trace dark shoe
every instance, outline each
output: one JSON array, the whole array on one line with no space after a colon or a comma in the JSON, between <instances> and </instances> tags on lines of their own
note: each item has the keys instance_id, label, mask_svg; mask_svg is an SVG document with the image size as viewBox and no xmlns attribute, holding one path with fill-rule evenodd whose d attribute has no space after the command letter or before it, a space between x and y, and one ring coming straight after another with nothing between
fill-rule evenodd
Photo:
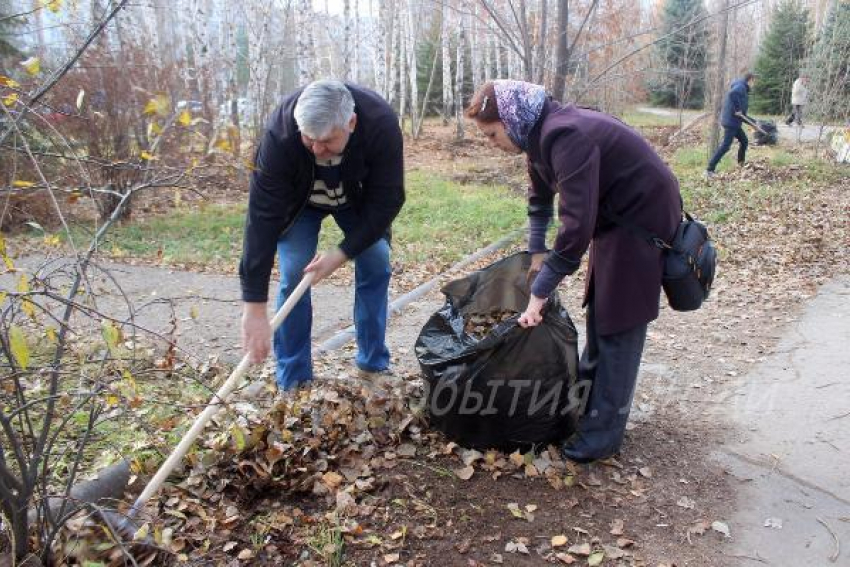
<instances>
[{"instance_id":1,"label":"dark shoe","mask_svg":"<svg viewBox=\"0 0 850 567\"><path fill-rule=\"evenodd\" d=\"M602 459L608 458L612 455L597 455L595 451L591 451L584 447L581 439L576 436L572 436L561 445L560 453L562 457L575 463L586 464Z\"/></svg>"}]
</instances>

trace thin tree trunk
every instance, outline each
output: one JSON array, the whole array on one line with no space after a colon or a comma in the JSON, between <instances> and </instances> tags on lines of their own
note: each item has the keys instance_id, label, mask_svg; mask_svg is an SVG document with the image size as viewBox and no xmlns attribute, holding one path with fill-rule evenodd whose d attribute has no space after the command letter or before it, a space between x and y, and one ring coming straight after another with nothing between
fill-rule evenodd
<instances>
[{"instance_id":1,"label":"thin tree trunk","mask_svg":"<svg viewBox=\"0 0 850 567\"><path fill-rule=\"evenodd\" d=\"M298 0L297 11L297 47L296 56L298 64L298 72L299 84L303 86L309 83L313 80L315 72L313 58L315 51L312 29L313 12L311 0Z\"/></svg>"},{"instance_id":2,"label":"thin tree trunk","mask_svg":"<svg viewBox=\"0 0 850 567\"><path fill-rule=\"evenodd\" d=\"M415 127L417 122L417 114L419 106L418 72L417 55L417 44L416 39L417 35L416 22L414 11L415 4L409 1L407 18L408 26L407 34L408 36L408 70L410 86L410 101L409 105L411 117L411 133Z\"/></svg>"},{"instance_id":3,"label":"thin tree trunk","mask_svg":"<svg viewBox=\"0 0 850 567\"><path fill-rule=\"evenodd\" d=\"M493 72L493 59L492 55L493 47L493 37L489 30L485 29L484 50L484 81L487 82L491 81Z\"/></svg>"},{"instance_id":4,"label":"thin tree trunk","mask_svg":"<svg viewBox=\"0 0 850 567\"><path fill-rule=\"evenodd\" d=\"M459 23L459 29L457 45L456 66L455 95L454 93L456 127L456 140L460 141L464 139L463 113L463 93L464 71L464 58L465 38L462 20Z\"/></svg>"},{"instance_id":5,"label":"thin tree trunk","mask_svg":"<svg viewBox=\"0 0 850 567\"><path fill-rule=\"evenodd\" d=\"M481 81L481 54L479 48L479 36L477 26L477 3L473 9L474 11L469 20L469 24L470 34L469 33L470 49L471 74L473 89L474 91L478 89Z\"/></svg>"},{"instance_id":6,"label":"thin tree trunk","mask_svg":"<svg viewBox=\"0 0 850 567\"><path fill-rule=\"evenodd\" d=\"M359 53L360 41L360 27L359 0L354 0L354 38L352 58L353 60L352 76L355 83L359 83L360 67Z\"/></svg>"},{"instance_id":7,"label":"thin tree trunk","mask_svg":"<svg viewBox=\"0 0 850 567\"><path fill-rule=\"evenodd\" d=\"M537 69L536 80L537 84L543 85L545 79L546 59L547 19L548 5L547 0L540 0L540 22L537 41L537 62L536 60Z\"/></svg>"},{"instance_id":8,"label":"thin tree trunk","mask_svg":"<svg viewBox=\"0 0 850 567\"><path fill-rule=\"evenodd\" d=\"M500 36L496 35L494 42L494 54L496 62L496 78L504 78L504 72L502 56L502 51L501 40Z\"/></svg>"},{"instance_id":9,"label":"thin tree trunk","mask_svg":"<svg viewBox=\"0 0 850 567\"><path fill-rule=\"evenodd\" d=\"M450 41L450 31L449 10L447 6L443 3L441 14L441 41L442 69L442 113L444 125L448 123L449 117L452 113L453 99L452 69L451 64Z\"/></svg>"},{"instance_id":10,"label":"thin tree trunk","mask_svg":"<svg viewBox=\"0 0 850 567\"><path fill-rule=\"evenodd\" d=\"M400 50L399 41L400 37L397 20L397 6L391 6L388 11L388 18L389 28L388 33L390 38L389 55L389 60L387 72L388 76L388 85L387 89L388 95L387 100L392 106L396 99L396 88L398 77L398 63L399 59L398 54Z\"/></svg>"},{"instance_id":11,"label":"thin tree trunk","mask_svg":"<svg viewBox=\"0 0 850 567\"><path fill-rule=\"evenodd\" d=\"M418 138L421 132L422 125L427 114L427 106L436 73L437 64L440 54L435 48L430 71L429 81L424 96L418 122L414 126L412 134L415 140Z\"/></svg>"},{"instance_id":12,"label":"thin tree trunk","mask_svg":"<svg viewBox=\"0 0 850 567\"><path fill-rule=\"evenodd\" d=\"M719 119L722 106L722 101L725 88L725 68L727 37L729 17L728 16L728 8L729 0L723 0L721 7L721 17L719 25L719 47L717 65L717 74L714 91L713 118L711 122L711 129L708 141L708 154L711 155L715 150L718 144L719 136Z\"/></svg>"},{"instance_id":13,"label":"thin tree trunk","mask_svg":"<svg viewBox=\"0 0 850 567\"><path fill-rule=\"evenodd\" d=\"M564 98L570 55L568 47L569 11L569 0L558 0L557 46L556 49L556 68L552 95L555 100L563 102Z\"/></svg>"},{"instance_id":14,"label":"thin tree trunk","mask_svg":"<svg viewBox=\"0 0 850 567\"><path fill-rule=\"evenodd\" d=\"M352 60L351 53L352 49L351 34L352 30L351 21L351 11L350 0L344 0L343 5L343 67L341 75L344 80L348 80L351 75Z\"/></svg>"},{"instance_id":15,"label":"thin tree trunk","mask_svg":"<svg viewBox=\"0 0 850 567\"><path fill-rule=\"evenodd\" d=\"M385 5L383 0L378 0L378 14L376 18L373 11L372 0L370 0L370 15L373 22L375 22L374 37L374 77L376 89L384 99L388 99L387 80L387 54L386 43L387 31L385 15L386 10Z\"/></svg>"}]
</instances>

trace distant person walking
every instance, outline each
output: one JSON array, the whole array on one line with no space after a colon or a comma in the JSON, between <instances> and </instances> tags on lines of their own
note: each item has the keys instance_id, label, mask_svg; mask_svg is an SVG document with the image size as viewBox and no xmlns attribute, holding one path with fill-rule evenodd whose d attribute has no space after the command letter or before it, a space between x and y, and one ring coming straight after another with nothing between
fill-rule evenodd
<instances>
[{"instance_id":1,"label":"distant person walking","mask_svg":"<svg viewBox=\"0 0 850 567\"><path fill-rule=\"evenodd\" d=\"M738 139L739 145L737 157L738 164L741 165L745 162L748 139L743 129L742 125L745 118L752 121L747 115L749 94L755 83L755 74L747 72L742 78L734 80L724 99L721 115L721 124L725 130L723 140L708 164L705 176L709 179L714 176L717 165L730 148L734 139Z\"/></svg>"},{"instance_id":2,"label":"distant person walking","mask_svg":"<svg viewBox=\"0 0 850 567\"><path fill-rule=\"evenodd\" d=\"M803 115L803 107L808 104L808 77L802 74L793 82L791 99L792 109L790 114L785 121L786 125L790 126L795 120L799 127L803 127L802 117Z\"/></svg>"}]
</instances>

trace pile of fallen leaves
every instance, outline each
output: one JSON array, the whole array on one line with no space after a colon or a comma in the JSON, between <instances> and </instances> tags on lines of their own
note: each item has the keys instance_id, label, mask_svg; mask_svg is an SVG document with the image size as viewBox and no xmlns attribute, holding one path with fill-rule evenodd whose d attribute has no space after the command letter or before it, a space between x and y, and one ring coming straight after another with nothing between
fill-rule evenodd
<instances>
[{"instance_id":1,"label":"pile of fallen leaves","mask_svg":"<svg viewBox=\"0 0 850 567\"><path fill-rule=\"evenodd\" d=\"M248 403L236 404L221 418L230 422L213 425L197 451L186 458L191 465L182 481L164 488L156 505L144 515L152 520L142 523L131 546L137 552L141 543L186 561L195 551L208 552L217 548L242 560L254 559L263 541L256 541L250 546L228 536L233 532L243 532L259 501L286 495L287 499L304 498L309 507L319 509L319 519L294 505L266 515L261 528L253 528L266 539L293 526L315 524L329 510L336 518L366 516L375 510L366 497L386 483L386 472L397 466L399 460L417 455L417 444L427 444L417 412L409 407L412 391L403 392L408 384L396 382L395 388L368 387L353 381L336 381L327 383L318 382L281 400L266 412ZM78 561L99 559L122 564L124 553L117 544L102 541L104 533L93 518L86 517L71 522L63 547ZM273 547L264 551L267 561L286 553Z\"/></svg>"},{"instance_id":2,"label":"pile of fallen leaves","mask_svg":"<svg viewBox=\"0 0 850 567\"><path fill-rule=\"evenodd\" d=\"M762 184L777 184L792 183L803 179L807 173L803 165L797 164L790 164L786 166L779 166L771 164L768 158L758 157L737 168L729 171L717 173L716 177L718 181L737 182L745 181Z\"/></svg>"},{"instance_id":3,"label":"pile of fallen leaves","mask_svg":"<svg viewBox=\"0 0 850 567\"><path fill-rule=\"evenodd\" d=\"M503 322L518 314L516 311L504 309L497 309L489 312L481 313L472 313L465 317L465 322L464 331L475 338L481 340L486 336L497 326Z\"/></svg>"}]
</instances>

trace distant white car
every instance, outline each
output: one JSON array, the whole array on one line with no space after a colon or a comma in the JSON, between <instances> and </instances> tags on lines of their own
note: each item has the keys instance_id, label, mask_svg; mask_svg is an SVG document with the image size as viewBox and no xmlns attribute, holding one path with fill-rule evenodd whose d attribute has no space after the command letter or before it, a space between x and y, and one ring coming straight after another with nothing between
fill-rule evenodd
<instances>
[{"instance_id":1,"label":"distant white car","mask_svg":"<svg viewBox=\"0 0 850 567\"><path fill-rule=\"evenodd\" d=\"M189 100L181 100L177 102L176 107L177 111L181 111L186 109L194 113L198 113L203 111L203 104L201 101Z\"/></svg>"}]
</instances>

